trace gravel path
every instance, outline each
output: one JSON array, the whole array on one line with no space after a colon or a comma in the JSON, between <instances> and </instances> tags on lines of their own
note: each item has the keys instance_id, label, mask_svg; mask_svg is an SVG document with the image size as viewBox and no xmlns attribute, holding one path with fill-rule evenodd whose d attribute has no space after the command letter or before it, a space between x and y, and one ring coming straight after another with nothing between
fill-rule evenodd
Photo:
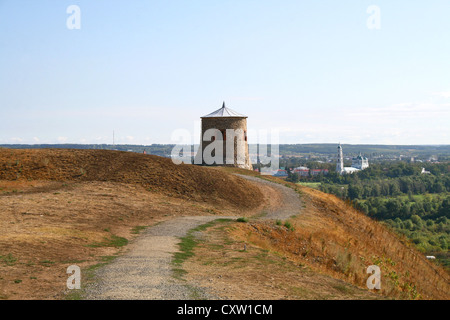
<instances>
[{"instance_id":1,"label":"gravel path","mask_svg":"<svg viewBox=\"0 0 450 320\"><path fill-rule=\"evenodd\" d=\"M132 300L187 300L192 298L189 285L184 281L173 277L171 261L174 253L178 251L179 238L185 236L188 231L198 226L220 218L238 218L236 217L189 216L176 218L159 224L148 229L137 239L128 245L127 250L124 254L96 272L96 282L88 286L85 291L85 299L92 300L119 300L123 299ZM239 175L243 178L275 188L282 196L282 205L276 208L269 208L265 209L266 214L260 219L279 219L283 220L300 213L301 202L297 193L288 187L258 178ZM220 297L210 297L205 293L202 298L218 299ZM196 289L196 295L203 295Z\"/></svg>"},{"instance_id":2,"label":"gravel path","mask_svg":"<svg viewBox=\"0 0 450 320\"><path fill-rule=\"evenodd\" d=\"M275 189L280 193L282 198L282 202L281 206L274 208L269 208L265 209L266 214L260 218L263 219L276 219L285 220L293 216L301 213L302 203L298 193L292 189L283 185L266 180L256 177L241 175L237 175L246 179L260 184L264 184L269 186Z\"/></svg>"},{"instance_id":3,"label":"gravel path","mask_svg":"<svg viewBox=\"0 0 450 320\"><path fill-rule=\"evenodd\" d=\"M144 231L138 239L129 245L125 254L99 270L96 274L97 282L86 289L86 299L93 300L97 299L106 300L112 299L117 300L123 299L140 300L185 300L190 298L190 293L183 281L173 278L171 261L179 243L179 237L185 236L190 229L217 219L217 217L204 216L194 217L190 216L178 218L161 223Z\"/></svg>"}]
</instances>

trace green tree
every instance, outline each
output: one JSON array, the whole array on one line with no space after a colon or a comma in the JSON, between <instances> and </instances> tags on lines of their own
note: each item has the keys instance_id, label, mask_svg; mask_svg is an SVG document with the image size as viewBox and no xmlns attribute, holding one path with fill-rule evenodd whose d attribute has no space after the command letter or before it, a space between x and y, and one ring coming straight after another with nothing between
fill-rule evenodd
<instances>
[{"instance_id":1,"label":"green tree","mask_svg":"<svg viewBox=\"0 0 450 320\"><path fill-rule=\"evenodd\" d=\"M412 216L411 217L411 221L413 222L417 229L421 229L423 226L423 222L419 215L414 215Z\"/></svg>"},{"instance_id":2,"label":"green tree","mask_svg":"<svg viewBox=\"0 0 450 320\"><path fill-rule=\"evenodd\" d=\"M439 244L441 248L441 249L446 250L448 249L448 243L445 236L441 236L440 238L439 236Z\"/></svg>"},{"instance_id":3,"label":"green tree","mask_svg":"<svg viewBox=\"0 0 450 320\"><path fill-rule=\"evenodd\" d=\"M358 184L350 184L348 188L348 197L352 200L361 198L362 193L362 189L360 185Z\"/></svg>"},{"instance_id":4,"label":"green tree","mask_svg":"<svg viewBox=\"0 0 450 320\"><path fill-rule=\"evenodd\" d=\"M413 226L414 226L411 220L409 219L403 222L403 224L404 228L408 230L412 230Z\"/></svg>"},{"instance_id":5,"label":"green tree","mask_svg":"<svg viewBox=\"0 0 450 320\"><path fill-rule=\"evenodd\" d=\"M402 206L400 201L397 199L390 199L386 202L385 206L386 210L387 211L385 216L382 218L387 219L399 216L400 214L400 210Z\"/></svg>"},{"instance_id":6,"label":"green tree","mask_svg":"<svg viewBox=\"0 0 450 320\"><path fill-rule=\"evenodd\" d=\"M401 194L401 192L399 186L396 181L395 181L390 184L390 195L395 196L397 196Z\"/></svg>"},{"instance_id":7,"label":"green tree","mask_svg":"<svg viewBox=\"0 0 450 320\"><path fill-rule=\"evenodd\" d=\"M436 193L441 193L446 192L446 189L443 183L444 182L439 181L436 181L433 186L433 192Z\"/></svg>"},{"instance_id":8,"label":"green tree","mask_svg":"<svg viewBox=\"0 0 450 320\"><path fill-rule=\"evenodd\" d=\"M448 198L444 199L439 207L438 211L438 215L442 217L450 218L450 197L446 197Z\"/></svg>"}]
</instances>

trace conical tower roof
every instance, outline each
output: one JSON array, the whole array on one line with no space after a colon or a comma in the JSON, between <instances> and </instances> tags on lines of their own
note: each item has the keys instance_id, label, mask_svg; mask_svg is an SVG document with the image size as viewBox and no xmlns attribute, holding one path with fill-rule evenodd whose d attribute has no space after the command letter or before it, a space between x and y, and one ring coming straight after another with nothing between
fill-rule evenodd
<instances>
[{"instance_id":1,"label":"conical tower roof","mask_svg":"<svg viewBox=\"0 0 450 320\"><path fill-rule=\"evenodd\" d=\"M202 117L200 118L207 118L226 117L230 117L247 118L247 116L241 114L235 111L230 109L225 106L225 102L223 102L223 104L221 108L209 114Z\"/></svg>"}]
</instances>

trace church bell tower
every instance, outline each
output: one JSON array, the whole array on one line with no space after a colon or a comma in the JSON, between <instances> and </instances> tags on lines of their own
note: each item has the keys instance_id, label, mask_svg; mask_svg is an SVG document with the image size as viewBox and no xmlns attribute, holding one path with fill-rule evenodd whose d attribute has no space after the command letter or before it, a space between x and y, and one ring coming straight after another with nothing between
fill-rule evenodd
<instances>
[{"instance_id":1,"label":"church bell tower","mask_svg":"<svg viewBox=\"0 0 450 320\"><path fill-rule=\"evenodd\" d=\"M336 172L340 174L344 171L343 151L340 143L339 142L338 150L338 154L336 168Z\"/></svg>"}]
</instances>

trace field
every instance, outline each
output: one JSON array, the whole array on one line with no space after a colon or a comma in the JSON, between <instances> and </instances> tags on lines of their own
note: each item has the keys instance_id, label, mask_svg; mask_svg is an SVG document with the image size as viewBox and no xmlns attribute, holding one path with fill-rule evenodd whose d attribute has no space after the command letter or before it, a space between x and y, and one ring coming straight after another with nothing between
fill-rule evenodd
<instances>
[{"instance_id":1,"label":"field","mask_svg":"<svg viewBox=\"0 0 450 320\"><path fill-rule=\"evenodd\" d=\"M298 182L297 184L302 186L311 187L309 188L319 189L319 188L321 184L320 182Z\"/></svg>"}]
</instances>

